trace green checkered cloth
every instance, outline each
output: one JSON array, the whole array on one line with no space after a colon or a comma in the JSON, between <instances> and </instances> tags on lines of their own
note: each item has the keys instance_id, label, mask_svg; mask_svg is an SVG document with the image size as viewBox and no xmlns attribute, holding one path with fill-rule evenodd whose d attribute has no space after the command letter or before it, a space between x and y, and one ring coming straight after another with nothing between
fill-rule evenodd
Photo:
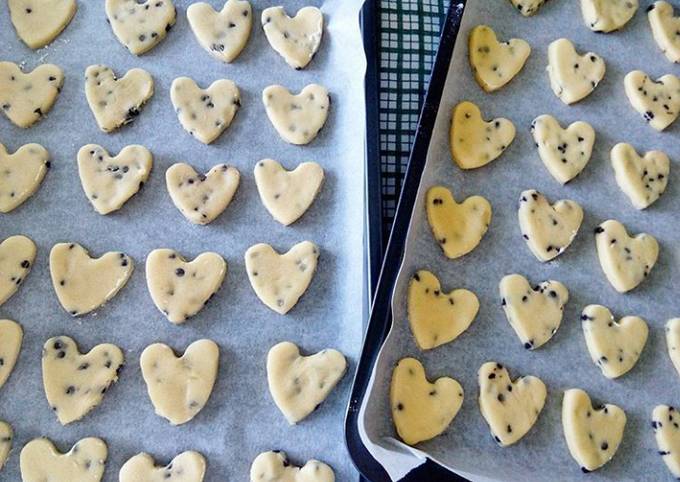
<instances>
[{"instance_id":1,"label":"green checkered cloth","mask_svg":"<svg viewBox=\"0 0 680 482\"><path fill-rule=\"evenodd\" d=\"M383 204L383 220L384 240L389 235L416 128L421 106L424 98L437 49L440 32L450 1L446 0L381 0L380 5L381 32L379 50L380 103L379 108L380 130L381 184Z\"/></svg>"}]
</instances>

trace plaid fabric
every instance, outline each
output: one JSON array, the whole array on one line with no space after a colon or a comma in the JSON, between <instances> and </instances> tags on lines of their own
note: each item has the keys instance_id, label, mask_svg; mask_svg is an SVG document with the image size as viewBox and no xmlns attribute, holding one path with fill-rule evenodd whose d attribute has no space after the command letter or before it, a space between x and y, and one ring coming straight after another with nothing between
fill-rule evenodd
<instances>
[{"instance_id":1,"label":"plaid fabric","mask_svg":"<svg viewBox=\"0 0 680 482\"><path fill-rule=\"evenodd\" d=\"M436 53L440 31L450 0L381 0L380 7L381 28L379 77L380 81L380 154L381 158L384 240L388 237L395 211L423 99Z\"/></svg>"}]
</instances>

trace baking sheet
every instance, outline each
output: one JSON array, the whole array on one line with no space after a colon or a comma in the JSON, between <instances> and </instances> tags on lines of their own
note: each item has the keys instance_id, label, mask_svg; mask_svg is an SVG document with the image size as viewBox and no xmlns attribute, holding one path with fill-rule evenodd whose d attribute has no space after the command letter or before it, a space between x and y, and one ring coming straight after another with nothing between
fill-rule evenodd
<instances>
[{"instance_id":1,"label":"baking sheet","mask_svg":"<svg viewBox=\"0 0 680 482\"><path fill-rule=\"evenodd\" d=\"M549 1L534 18L524 18L505 0L469 0L452 60L412 218L401 272L395 288L393 302L394 324L377 362L370 394L362 410L362 428L369 449L395 479L422 462L426 455L475 480L584 480L577 463L570 457L562 431L560 409L564 389L582 387L597 401L617 404L625 409L628 419L622 443L612 462L586 477L590 480L671 480L671 476L659 456L649 421L655 404L678 404L680 382L665 349L664 322L679 313L676 290L680 283L677 213L680 208L680 179L677 173L679 121L660 134L649 127L631 107L624 93L623 78L628 71L641 68L655 78L667 73L680 74L680 68L668 62L653 41L644 9L652 2L643 0L636 15L622 31L606 35L593 33L583 24L578 1ZM423 362L430 379L449 375L460 381L466 391L463 407L444 434L411 450L396 440L389 409L389 382L394 364L404 356L414 356ZM478 409L477 369L489 359L506 364L512 377L531 373L543 379L549 391L545 407L533 429L517 445L503 449L495 443ZM444 291L464 287L477 293L481 304L479 314L466 333L454 342L425 353L419 351L411 335L406 315L406 293L410 276L418 269L430 269L440 278ZM551 278L564 282L571 294L560 329L551 341L533 353L524 350L501 309L497 286L504 275L519 272L536 282ZM579 319L581 309L592 302L609 306L617 318L632 313L647 319L651 334L639 361L632 371L615 381L606 379L589 358ZM440 184L451 188L457 200L476 194L484 195L493 206L493 218L488 232L475 251L457 260L447 260L434 240L425 215L424 195L429 187ZM585 217L581 230L570 248L554 261L543 265L533 257L521 236L517 219L517 204L521 191L535 187L551 200L574 199L584 207ZM620 219L632 233L644 231L654 235L661 245L659 260L648 279L630 294L619 295L604 278L597 257L592 229L608 218ZM516 124L518 136L502 157L478 170L463 172L451 162L448 137L452 106L465 99L479 104L486 118L506 116ZM591 123L598 133L592 159L581 175L563 188L549 175L538 156L528 126L540 114L553 114L564 125L580 119ZM508 85L495 94L485 94L474 81L467 61L467 35L480 22L492 26L501 38L520 37L528 41L534 49L523 71ZM668 188L659 201L643 212L636 211L616 184L608 152L618 142L630 142L640 151L662 149L673 160ZM562 36L571 39L582 53L591 50L604 56L607 66L606 76L592 95L572 106L566 106L552 93L546 71L548 43Z\"/></svg>"},{"instance_id":2,"label":"baking sheet","mask_svg":"<svg viewBox=\"0 0 680 482\"><path fill-rule=\"evenodd\" d=\"M315 457L332 465L339 481L357 477L344 447L343 418L350 379L347 375L318 410L298 426L290 427L272 401L267 386L265 367L267 350L279 341L292 340L308 353L332 346L347 355L351 371L360 346L363 312L363 215L364 123L363 78L365 63L358 22L361 0L284 1L289 14L310 3L321 7L327 24L319 53L306 70L294 72L268 44L258 21L262 10L280 2L259 0L253 2L254 24L249 42L239 58L229 66L214 59L197 44L185 18L189 0L175 1L178 12L177 24L159 46L139 58L127 53L106 24L103 1L80 1L73 21L51 46L33 53L16 38L5 1L0 4L0 59L24 64L28 70L43 62L52 62L65 69L65 86L48 118L25 131L0 118L0 140L12 152L27 142L41 142L52 155L52 167L39 191L20 208L0 218L0 239L18 233L30 236L39 246L34 268L17 294L0 308L0 317L18 320L25 330L24 344L14 373L0 392L0 418L13 424L16 435L14 447L0 480L19 480L19 451L28 440L45 435L64 451L83 436L100 436L110 447L104 481L116 481L119 467L130 457L145 450L165 464L180 451L194 449L204 454L209 464L205 481L247 480L251 461L263 450L284 449L296 464ZM99 406L80 421L62 428L49 408L42 387L40 363L42 345L50 336L71 335L84 351L101 342L117 343L126 353L126 366ZM147 345L163 341L182 353L188 344L200 338L212 338L220 347L219 373L212 395L203 411L191 422L176 428L154 414L139 368L139 356ZM154 306L146 288L143 260L152 249L164 247L174 248L190 259L210 249L226 257L229 272L221 289L205 309L181 326L172 326ZM85 317L73 319L61 308L51 286L47 257L53 244L64 241L80 242L96 257L109 250L121 250L133 257L137 268L128 284L108 305ZM148 184L117 213L100 217L84 196L77 173L76 152L87 143L99 143L113 154L129 143L146 145L154 154L154 166ZM242 255L254 243L268 242L281 252L308 238L319 245L321 252L318 270L307 293L287 316L276 315L259 301L249 285ZM134 123L110 135L99 131L84 96L84 68L102 62L121 75L133 66L148 70L155 80L155 94ZM234 80L241 90L242 106L230 128L212 145L204 146L182 129L173 111L168 92L173 78L188 75L204 87L220 77ZM202 171L225 161L241 171L241 183L231 206L209 226L191 225L173 205L165 187L165 169L183 160ZM310 159L323 165L327 180L316 202L300 221L287 228L274 221L260 202L252 171L257 161L267 156L278 160L289 168ZM279 83L295 91L314 81L329 88L333 102L326 126L315 141L303 147L289 145L280 139L267 118L260 96L264 86ZM209 2L220 9L223 0Z\"/></svg>"}]
</instances>

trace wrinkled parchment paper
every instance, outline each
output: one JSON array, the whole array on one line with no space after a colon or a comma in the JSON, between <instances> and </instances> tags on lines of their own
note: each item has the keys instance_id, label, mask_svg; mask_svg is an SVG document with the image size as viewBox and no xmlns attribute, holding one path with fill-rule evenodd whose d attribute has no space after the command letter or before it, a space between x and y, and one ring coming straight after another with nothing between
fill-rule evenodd
<instances>
[{"instance_id":1,"label":"wrinkled parchment paper","mask_svg":"<svg viewBox=\"0 0 680 482\"><path fill-rule=\"evenodd\" d=\"M289 14L310 3L321 7L327 24L319 53L305 71L296 72L269 46L258 20L263 9L279 3L257 0L253 2L254 22L250 40L239 58L229 65L216 61L198 45L185 18L189 0L174 1L178 11L177 24L157 47L139 58L129 54L114 36L106 21L103 1L80 0L74 20L53 44L34 53L19 41L10 22L7 2L0 3L0 59L24 64L28 70L43 62L55 63L65 71L65 86L48 118L24 131L0 118L0 140L12 152L27 142L39 142L49 150L53 163L39 191L20 208L0 218L0 239L15 234L29 235L39 246L35 266L18 293L0 308L0 317L17 320L25 330L24 344L14 373L0 392L0 418L12 424L16 434L14 447L0 480L19 480L19 451L28 440L44 435L51 438L63 452L83 436L99 436L107 442L110 451L104 481L118 480L118 470L128 458L144 450L164 464L182 450L198 450L208 461L206 481L247 481L251 462L262 450L285 449L295 464L315 457L332 465L340 481L356 477L344 445L343 418L350 381L347 375L318 411L297 426L289 426L268 393L265 368L267 350L279 341L292 340L308 354L332 346L347 355L352 369L361 340L363 267L363 79L365 63L358 21L361 0L291 1L283 2ZM62 428L49 408L42 387L40 361L43 342L55 335L71 335L85 352L98 343L113 342L125 350L126 362L118 383L110 388L101 405L80 421ZM208 337L220 345L220 369L213 393L203 411L191 422L176 428L154 414L139 368L139 357L145 346L162 341L181 353L192 341ZM80 242L96 257L109 250L121 250L133 257L137 268L127 286L108 304L95 313L74 320L63 311L51 287L47 257L53 244L64 241ZM143 262L151 249L171 247L190 259L209 249L220 253L228 262L227 279L209 305L182 326L172 326L153 304L146 288ZM114 154L127 144L141 143L153 151L154 165L148 184L117 213L100 217L84 196L77 173L76 152L87 143L98 143ZM308 238L318 244L322 253L317 272L306 295L286 317L265 308L250 288L242 255L253 243L268 242L281 252ZM120 75L134 66L147 70L155 80L155 94L134 123L111 134L100 133L84 96L84 68L97 62L109 65ZM182 129L173 111L168 90L173 79L186 74L204 87L220 77L234 80L241 90L242 106L229 129L210 146L202 145ZM230 207L209 226L192 226L173 205L165 187L165 170L175 162L186 161L202 172L223 161L240 169L242 182ZM301 220L288 228L274 221L259 200L252 172L257 161L267 156L278 160L290 169L302 161L315 160L326 170L326 182L318 198ZM333 102L326 126L315 141L303 147L289 145L281 140L267 119L260 95L265 86L279 83L297 92L312 81L327 86ZM213 7L222 8L223 0L210 0Z\"/></svg>"}]
</instances>

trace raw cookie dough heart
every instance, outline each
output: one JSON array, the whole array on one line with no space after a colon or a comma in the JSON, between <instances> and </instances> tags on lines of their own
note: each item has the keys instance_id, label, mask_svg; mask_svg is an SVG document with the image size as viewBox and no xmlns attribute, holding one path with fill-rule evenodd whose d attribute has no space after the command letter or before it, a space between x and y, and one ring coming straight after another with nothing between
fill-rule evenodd
<instances>
[{"instance_id":1,"label":"raw cookie dough heart","mask_svg":"<svg viewBox=\"0 0 680 482\"><path fill-rule=\"evenodd\" d=\"M333 471L329 466L322 462L315 460L310 460L302 467L298 467L291 464L285 452L277 451L270 451L259 454L253 462L250 471L250 482L335 482L335 476Z\"/></svg>"},{"instance_id":2,"label":"raw cookie dough heart","mask_svg":"<svg viewBox=\"0 0 680 482\"><path fill-rule=\"evenodd\" d=\"M181 77L174 80L171 87L171 100L180 122L184 129L201 142L208 145L217 138L231 123L240 106L240 95L238 87L231 80L221 79L214 82L206 89L202 89L191 79L187 77Z\"/></svg>"},{"instance_id":3,"label":"raw cookie dough heart","mask_svg":"<svg viewBox=\"0 0 680 482\"><path fill-rule=\"evenodd\" d=\"M628 235L625 226L616 220L607 220L595 229L596 245L600 264L605 275L610 283L618 292L622 293L632 290L646 278L657 261L659 250L658 243L654 237L646 233L642 233L632 237Z\"/></svg>"},{"instance_id":4,"label":"raw cookie dough heart","mask_svg":"<svg viewBox=\"0 0 680 482\"><path fill-rule=\"evenodd\" d=\"M106 443L98 438L89 437L80 440L66 453L59 452L50 440L44 437L34 439L26 444L21 451L20 458L20 465L22 482L66 481L71 482L99 482L102 478L108 453Z\"/></svg>"},{"instance_id":5,"label":"raw cookie dough heart","mask_svg":"<svg viewBox=\"0 0 680 482\"><path fill-rule=\"evenodd\" d=\"M570 453L585 473L595 470L608 462L615 454L622 439L626 421L626 416L623 410L616 405L608 404L594 408L587 393L580 389L570 389L565 391L562 406L562 421L564 433Z\"/></svg>"},{"instance_id":6,"label":"raw cookie dough heart","mask_svg":"<svg viewBox=\"0 0 680 482\"><path fill-rule=\"evenodd\" d=\"M176 10L171 0L106 0L105 7L107 16L113 32L118 39L132 54L141 55L156 46L160 41L164 39L167 33L176 22Z\"/></svg>"},{"instance_id":7,"label":"raw cookie dough heart","mask_svg":"<svg viewBox=\"0 0 680 482\"><path fill-rule=\"evenodd\" d=\"M674 407L666 405L657 405L652 412L652 420L651 424L653 429L658 449L658 453L662 458L668 469L676 479L680 478L680 427L678 423L680 420L680 414Z\"/></svg>"},{"instance_id":8,"label":"raw cookie dough heart","mask_svg":"<svg viewBox=\"0 0 680 482\"><path fill-rule=\"evenodd\" d=\"M672 5L665 1L657 1L647 8L648 18L655 41L669 61L676 63L680 62L680 36L676 33L680 31L680 17L675 17Z\"/></svg>"},{"instance_id":9,"label":"raw cookie dough heart","mask_svg":"<svg viewBox=\"0 0 680 482\"><path fill-rule=\"evenodd\" d=\"M633 108L657 131L662 131L675 121L680 113L680 78L672 74L667 74L656 80L652 79L642 71L636 70L627 74L624 79L625 92Z\"/></svg>"},{"instance_id":10,"label":"raw cookie dough heart","mask_svg":"<svg viewBox=\"0 0 680 482\"><path fill-rule=\"evenodd\" d=\"M94 347L86 354L81 354L75 341L68 336L52 337L44 343L42 354L42 363L43 383L47 401L63 426L82 418L102 402L103 396L111 385L118 380L118 374L124 363L124 356L120 348L112 344L101 344Z\"/></svg>"},{"instance_id":11,"label":"raw cookie dough heart","mask_svg":"<svg viewBox=\"0 0 680 482\"><path fill-rule=\"evenodd\" d=\"M504 118L497 118L487 122L483 119L480 109L473 102L464 101L455 106L453 113L453 118L450 131L450 146L453 159L461 169L472 169L482 167L500 156L515 138L515 128L512 122Z\"/></svg>"},{"instance_id":12,"label":"raw cookie dough heart","mask_svg":"<svg viewBox=\"0 0 680 482\"><path fill-rule=\"evenodd\" d=\"M0 421L0 470L2 470L7 460L12 447L13 436L14 436L12 428L9 424L3 421Z\"/></svg>"},{"instance_id":13,"label":"raw cookie dough heart","mask_svg":"<svg viewBox=\"0 0 680 482\"><path fill-rule=\"evenodd\" d=\"M119 482L165 482L169 479L175 482L202 482L206 471L206 462L204 457L200 453L193 451L186 451L179 454L166 466L157 466L153 458L148 453L140 453L127 460L120 470L119 475Z\"/></svg>"},{"instance_id":14,"label":"raw cookie dough heart","mask_svg":"<svg viewBox=\"0 0 680 482\"><path fill-rule=\"evenodd\" d=\"M426 204L427 218L435 238L446 256L450 259L458 258L472 251L478 245L485 234L491 221L492 211L489 202L481 196L471 196L459 204L455 200L450 190L442 186L434 186L427 191L426 198Z\"/></svg>"},{"instance_id":15,"label":"raw cookie dough heart","mask_svg":"<svg viewBox=\"0 0 680 482\"><path fill-rule=\"evenodd\" d=\"M0 144L0 171L4 174L0 180L0 213L7 213L18 207L37 191L50 165L49 154L45 148L38 144L33 143L24 145L13 154L9 154L4 145Z\"/></svg>"},{"instance_id":16,"label":"raw cookie dough heart","mask_svg":"<svg viewBox=\"0 0 680 482\"><path fill-rule=\"evenodd\" d=\"M568 105L579 101L586 97L594 90L605 75L605 62L599 55L589 52L583 55L578 54L570 40L562 38L552 42L549 46L548 51L549 64L547 68L552 90L558 98Z\"/></svg>"},{"instance_id":17,"label":"raw cookie dough heart","mask_svg":"<svg viewBox=\"0 0 680 482\"><path fill-rule=\"evenodd\" d=\"M664 152L658 150L646 152L644 157L639 156L634 147L626 143L619 143L612 150L610 155L617 183L621 189L629 198L636 209L644 209L656 201L666 189L670 167L670 160Z\"/></svg>"},{"instance_id":18,"label":"raw cookie dough heart","mask_svg":"<svg viewBox=\"0 0 680 482\"><path fill-rule=\"evenodd\" d=\"M542 380L534 376L524 376L512 381L505 367L495 362L487 362L480 367L478 377L480 389L479 402L480 410L489 427L494 440L500 445L504 447L515 444L532 428L544 406L547 393L546 387Z\"/></svg>"},{"instance_id":19,"label":"raw cookie dough heart","mask_svg":"<svg viewBox=\"0 0 680 482\"><path fill-rule=\"evenodd\" d=\"M144 70L137 68L131 69L121 78L117 78L112 70L104 65L93 65L86 68L85 79L85 93L91 110L100 129L104 132L111 132L124 125L133 122L140 113L140 109L154 93L154 83L152 77Z\"/></svg>"},{"instance_id":20,"label":"raw cookie dough heart","mask_svg":"<svg viewBox=\"0 0 680 482\"><path fill-rule=\"evenodd\" d=\"M292 224L304 214L314 201L324 182L324 171L316 162L304 162L300 164L292 171L288 171L277 161L270 159L264 159L258 162L254 171L255 179L261 201L274 219L286 226Z\"/></svg>"},{"instance_id":21,"label":"raw cookie dough heart","mask_svg":"<svg viewBox=\"0 0 680 482\"><path fill-rule=\"evenodd\" d=\"M275 6L263 10L261 20L265 35L272 48L283 57L287 64L297 70L305 68L315 55L321 43L323 31L323 14L318 8L309 6L300 9L292 19L287 15L283 6Z\"/></svg>"},{"instance_id":22,"label":"raw cookie dough heart","mask_svg":"<svg viewBox=\"0 0 680 482\"><path fill-rule=\"evenodd\" d=\"M581 10L585 24L594 32L603 32L607 33L621 29L634 15L638 8L638 0L581 0Z\"/></svg>"},{"instance_id":23,"label":"raw cookie dough heart","mask_svg":"<svg viewBox=\"0 0 680 482\"><path fill-rule=\"evenodd\" d=\"M146 273L148 290L156 307L173 323L178 324L185 322L188 318L197 314L220 288L227 272L227 265L224 259L219 254L212 252L206 252L202 253L189 263L176 251L169 249L155 249L148 255L146 263Z\"/></svg>"},{"instance_id":24,"label":"raw cookie dough heart","mask_svg":"<svg viewBox=\"0 0 680 482\"><path fill-rule=\"evenodd\" d=\"M0 62L0 108L10 121L19 127L26 128L30 127L48 113L54 104L63 84L64 78L63 72L58 66L51 64L41 64L29 73L24 73L18 65L10 62Z\"/></svg>"},{"instance_id":25,"label":"raw cookie dough heart","mask_svg":"<svg viewBox=\"0 0 680 482\"><path fill-rule=\"evenodd\" d=\"M23 337L23 332L22 328L19 324L11 320L5 319L0 321L0 388L4 385L11 373L15 365L21 348ZM0 469L2 465L0 462Z\"/></svg>"},{"instance_id":26,"label":"raw cookie dough heart","mask_svg":"<svg viewBox=\"0 0 680 482\"><path fill-rule=\"evenodd\" d=\"M239 185L240 175L237 169L224 164L213 166L207 174L198 174L190 165L183 163L175 163L166 172L166 185L171 198L174 204L187 219L193 223L203 225L210 223L225 210L230 203Z\"/></svg>"},{"instance_id":27,"label":"raw cookie dough heart","mask_svg":"<svg viewBox=\"0 0 680 482\"><path fill-rule=\"evenodd\" d=\"M622 318L617 322L608 308L600 305L588 305L583 311L581 317L583 332L592 361L600 368L604 376L611 379L619 377L628 372L637 362L646 342L648 335L648 326L642 318L635 316L627 316Z\"/></svg>"},{"instance_id":28,"label":"raw cookie dough heart","mask_svg":"<svg viewBox=\"0 0 680 482\"><path fill-rule=\"evenodd\" d=\"M426 270L419 270L411 279L408 290L407 308L410 327L417 344L422 350L428 350L452 341L462 334L470 325L477 315L479 308L479 300L473 292L465 289L457 289L447 293L443 292L439 281L434 274Z\"/></svg>"},{"instance_id":29,"label":"raw cookie dough heart","mask_svg":"<svg viewBox=\"0 0 680 482\"><path fill-rule=\"evenodd\" d=\"M166 419L173 425L183 424L191 420L203 409L209 398L217 375L219 356L219 348L213 341L205 339L192 342L181 357L177 357L171 348L161 343L152 344L145 349L140 358L140 365L149 396L156 414Z\"/></svg>"},{"instance_id":30,"label":"raw cookie dough heart","mask_svg":"<svg viewBox=\"0 0 680 482\"><path fill-rule=\"evenodd\" d=\"M534 15L540 8L544 4L546 0L510 0L510 3L521 13L526 17Z\"/></svg>"},{"instance_id":31,"label":"raw cookie dough heart","mask_svg":"<svg viewBox=\"0 0 680 482\"><path fill-rule=\"evenodd\" d=\"M411 445L434 438L443 432L456 416L463 403L463 387L455 380L448 377L441 377L431 384L427 379L423 365L417 360L413 358L403 358L397 364L393 371L390 390L390 402L393 421L399 436L406 444Z\"/></svg>"},{"instance_id":32,"label":"raw cookie dough heart","mask_svg":"<svg viewBox=\"0 0 680 482\"><path fill-rule=\"evenodd\" d=\"M504 277L501 281L499 287L501 303L508 321L522 343L525 349L530 350L538 348L547 342L557 331L561 323L564 307L569 298L568 290L563 284L557 281L549 280L532 287L526 278L518 274L512 274Z\"/></svg>"},{"instance_id":33,"label":"raw cookie dough heart","mask_svg":"<svg viewBox=\"0 0 680 482\"><path fill-rule=\"evenodd\" d=\"M330 97L326 88L317 84L308 84L299 94L294 95L284 87L275 84L264 89L263 100L268 118L282 139L289 143L297 145L305 145L312 141L322 129L326 121L330 105Z\"/></svg>"},{"instance_id":34,"label":"raw cookie dough heart","mask_svg":"<svg viewBox=\"0 0 680 482\"><path fill-rule=\"evenodd\" d=\"M246 0L227 0L220 12L215 11L210 4L204 2L194 3L187 8L187 17L191 28L199 44L215 58L227 63L231 62L241 53L247 42L252 28L252 9L250 3Z\"/></svg>"},{"instance_id":35,"label":"raw cookie dough heart","mask_svg":"<svg viewBox=\"0 0 680 482\"><path fill-rule=\"evenodd\" d=\"M674 318L668 320L665 327L666 340L669 356L678 374L680 375L680 318Z\"/></svg>"},{"instance_id":36,"label":"raw cookie dough heart","mask_svg":"<svg viewBox=\"0 0 680 482\"><path fill-rule=\"evenodd\" d=\"M122 252L108 252L98 258L92 258L86 249L75 243L57 243L50 252L50 272L53 286L62 307L73 316L79 316L84 315L98 308L113 298L125 285L132 274L134 267L132 259Z\"/></svg>"},{"instance_id":37,"label":"raw cookie dough heart","mask_svg":"<svg viewBox=\"0 0 680 482\"><path fill-rule=\"evenodd\" d=\"M326 349L309 356L302 356L297 346L290 342L281 342L270 349L267 358L267 377L270 392L275 403L290 424L295 424L301 421L318 408L326 398L346 372L347 364L344 355L337 350Z\"/></svg>"},{"instance_id":38,"label":"raw cookie dough heart","mask_svg":"<svg viewBox=\"0 0 680 482\"><path fill-rule=\"evenodd\" d=\"M309 241L304 241L297 244L284 254L279 254L269 244L260 243L252 246L245 252L245 265L251 285L259 299L269 308L282 315L292 309L307 289L315 273L319 256L319 249L315 244Z\"/></svg>"},{"instance_id":39,"label":"raw cookie dough heart","mask_svg":"<svg viewBox=\"0 0 680 482\"><path fill-rule=\"evenodd\" d=\"M19 288L30 272L32 266L36 256L36 246L34 242L27 237L20 235L17 235L6 238L0 245L0 306L6 302Z\"/></svg>"},{"instance_id":40,"label":"raw cookie dough heart","mask_svg":"<svg viewBox=\"0 0 680 482\"><path fill-rule=\"evenodd\" d=\"M565 184L577 176L585 168L591 157L596 133L589 123L580 121L574 122L564 130L555 118L549 115L542 115L533 120L530 128L541 160L552 176L560 183Z\"/></svg>"},{"instance_id":41,"label":"raw cookie dough heart","mask_svg":"<svg viewBox=\"0 0 680 482\"><path fill-rule=\"evenodd\" d=\"M535 190L528 190L521 193L518 214L519 223L522 234L528 246L537 259L544 262L554 259L568 248L577 234L584 216L582 208L576 202L569 200L560 200L551 205L545 196Z\"/></svg>"},{"instance_id":42,"label":"raw cookie dough heart","mask_svg":"<svg viewBox=\"0 0 680 482\"><path fill-rule=\"evenodd\" d=\"M498 90L513 79L523 67L531 51L529 44L522 39L513 38L504 42L499 42L494 31L486 25L478 25L470 33L468 43L469 59L475 78L481 87L487 92L492 92Z\"/></svg>"},{"instance_id":43,"label":"raw cookie dough heart","mask_svg":"<svg viewBox=\"0 0 680 482\"><path fill-rule=\"evenodd\" d=\"M153 163L152 154L144 147L140 145L130 145L125 147L114 157L110 156L106 149L96 144L89 144L84 146L79 150L77 158L80 179L87 198L98 213L104 215L120 209L133 195L137 193L148 179Z\"/></svg>"},{"instance_id":44,"label":"raw cookie dough heart","mask_svg":"<svg viewBox=\"0 0 680 482\"><path fill-rule=\"evenodd\" d=\"M7 0L12 23L20 39L29 47L33 49L41 48L48 44L60 34L70 22L77 10L76 0Z\"/></svg>"}]
</instances>

